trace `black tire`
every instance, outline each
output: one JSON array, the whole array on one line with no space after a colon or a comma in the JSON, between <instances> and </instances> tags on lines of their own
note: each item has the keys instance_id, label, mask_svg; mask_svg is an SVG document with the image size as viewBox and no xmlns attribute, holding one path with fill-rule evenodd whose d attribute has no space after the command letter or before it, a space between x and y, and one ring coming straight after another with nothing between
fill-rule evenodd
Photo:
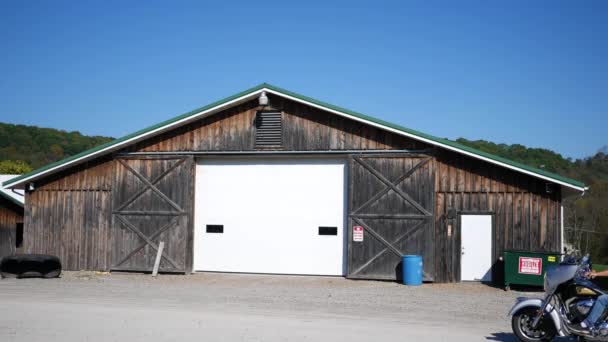
<instances>
[{"instance_id":1,"label":"black tire","mask_svg":"<svg viewBox=\"0 0 608 342\"><path fill-rule=\"evenodd\" d=\"M60 260L58 257L50 255L28 254L21 255L15 255L4 257L0 262L0 273L5 274L14 274L17 278L40 277L54 277L59 275L62 269Z\"/></svg>"},{"instance_id":2,"label":"black tire","mask_svg":"<svg viewBox=\"0 0 608 342\"><path fill-rule=\"evenodd\" d=\"M550 341L555 337L556 333L555 327L551 318L545 317L539 323L537 329L533 330L530 326L539 309L540 308L531 306L529 307L525 307L521 309L512 316L512 329L514 333L520 341L525 342Z\"/></svg>"}]
</instances>

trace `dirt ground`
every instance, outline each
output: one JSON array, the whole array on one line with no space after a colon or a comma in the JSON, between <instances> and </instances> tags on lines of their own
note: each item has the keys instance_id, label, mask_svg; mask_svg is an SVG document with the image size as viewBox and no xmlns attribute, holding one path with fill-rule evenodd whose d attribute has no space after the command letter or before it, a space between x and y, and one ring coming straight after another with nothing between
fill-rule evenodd
<instances>
[{"instance_id":1,"label":"dirt ground","mask_svg":"<svg viewBox=\"0 0 608 342\"><path fill-rule=\"evenodd\" d=\"M506 315L518 296L541 297L542 293L507 292L477 283L447 284L429 284L418 287L407 287L393 282L355 281L332 277L283 276L203 273L191 275L160 275L156 278L141 274L101 274L86 272L67 272L59 279L0 279L0 341L291 341L374 341L392 340L415 341L515 341L510 332L510 318Z\"/></svg>"}]
</instances>

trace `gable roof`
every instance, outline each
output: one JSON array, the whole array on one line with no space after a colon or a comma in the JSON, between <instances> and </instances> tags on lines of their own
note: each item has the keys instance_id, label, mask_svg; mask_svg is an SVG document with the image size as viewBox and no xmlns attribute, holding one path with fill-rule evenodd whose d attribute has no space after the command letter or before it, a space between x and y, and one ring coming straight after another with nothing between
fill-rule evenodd
<instances>
[{"instance_id":1,"label":"gable roof","mask_svg":"<svg viewBox=\"0 0 608 342\"><path fill-rule=\"evenodd\" d=\"M0 187L0 196L20 207L24 207L24 196L22 191L17 191L15 192L5 187ZM0 177L0 182L5 182L13 178L18 177L18 175L6 175L2 174Z\"/></svg>"},{"instance_id":2,"label":"gable roof","mask_svg":"<svg viewBox=\"0 0 608 342\"><path fill-rule=\"evenodd\" d=\"M375 118L286 90L266 83L254 87L181 115L127 135L56 162L47 165L31 172L4 182L3 185L7 187L13 187L33 181L73 166L123 148L127 146L202 118L210 116L229 107L257 98L262 91L279 96L357 121L388 131L481 160L558 184L579 191L583 191L587 189L584 183L565 177L469 147L451 140L440 138Z\"/></svg>"}]
</instances>

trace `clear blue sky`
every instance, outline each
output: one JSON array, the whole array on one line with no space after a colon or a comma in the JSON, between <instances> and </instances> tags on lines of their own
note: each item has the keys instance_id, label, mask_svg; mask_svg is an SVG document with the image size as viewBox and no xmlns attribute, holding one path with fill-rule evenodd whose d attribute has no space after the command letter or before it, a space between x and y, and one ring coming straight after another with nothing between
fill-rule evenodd
<instances>
[{"instance_id":1,"label":"clear blue sky","mask_svg":"<svg viewBox=\"0 0 608 342\"><path fill-rule=\"evenodd\" d=\"M429 1L384 3L377 1L332 3L309 1L248 1L244 3L185 1L1 1L0 6L0 121L82 131L86 134L118 137L266 81L275 85L441 137L481 139L549 148L573 158L593 154L608 141L608 1L434 2Z\"/></svg>"}]
</instances>

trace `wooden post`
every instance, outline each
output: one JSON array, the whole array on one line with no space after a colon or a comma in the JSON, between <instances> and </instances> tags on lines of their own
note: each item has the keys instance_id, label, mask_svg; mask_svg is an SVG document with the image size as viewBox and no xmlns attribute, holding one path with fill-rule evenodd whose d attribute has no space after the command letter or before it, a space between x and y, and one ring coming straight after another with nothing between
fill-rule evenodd
<instances>
[{"instance_id":1,"label":"wooden post","mask_svg":"<svg viewBox=\"0 0 608 342\"><path fill-rule=\"evenodd\" d=\"M160 263L162 254L164 247L164 241L162 241L159 243L159 247L158 249L156 258L153 270L152 276L155 277L157 276Z\"/></svg>"}]
</instances>

